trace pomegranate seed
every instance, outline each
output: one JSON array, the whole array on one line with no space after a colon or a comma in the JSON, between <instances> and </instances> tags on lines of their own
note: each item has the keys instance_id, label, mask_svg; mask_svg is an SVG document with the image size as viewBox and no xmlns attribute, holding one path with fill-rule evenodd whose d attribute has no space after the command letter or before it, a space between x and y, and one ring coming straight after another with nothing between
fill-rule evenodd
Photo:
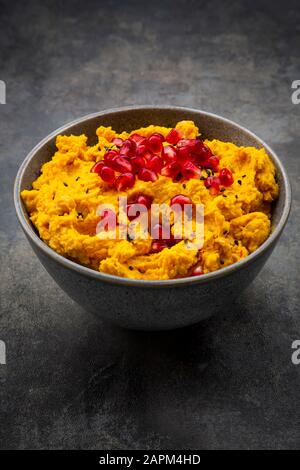
<instances>
[{"instance_id":1,"label":"pomegranate seed","mask_svg":"<svg viewBox=\"0 0 300 470\"><path fill-rule=\"evenodd\" d=\"M188 147L194 152L196 153L200 153L202 150L204 145L202 141L199 139L180 139L177 144L177 148Z\"/></svg>"},{"instance_id":2,"label":"pomegranate seed","mask_svg":"<svg viewBox=\"0 0 300 470\"><path fill-rule=\"evenodd\" d=\"M189 141L192 139L180 139L177 143L177 148L179 148L187 146L191 146L191 142Z\"/></svg>"},{"instance_id":3,"label":"pomegranate seed","mask_svg":"<svg viewBox=\"0 0 300 470\"><path fill-rule=\"evenodd\" d=\"M124 141L123 140L122 138L114 138L112 141L113 144L119 147L121 147L122 146Z\"/></svg>"},{"instance_id":4,"label":"pomegranate seed","mask_svg":"<svg viewBox=\"0 0 300 470\"><path fill-rule=\"evenodd\" d=\"M230 186L233 184L234 180L232 173L228 168L222 168L219 173L220 184L226 187Z\"/></svg>"},{"instance_id":5,"label":"pomegranate seed","mask_svg":"<svg viewBox=\"0 0 300 470\"><path fill-rule=\"evenodd\" d=\"M146 159L141 156L137 156L133 158L130 161L131 164L134 172L138 172L140 169L145 167L146 165Z\"/></svg>"},{"instance_id":6,"label":"pomegranate seed","mask_svg":"<svg viewBox=\"0 0 300 470\"><path fill-rule=\"evenodd\" d=\"M115 150L110 150L112 151L108 151L104 156L104 161L108 166L109 164L109 163L115 156L119 155L119 152Z\"/></svg>"},{"instance_id":7,"label":"pomegranate seed","mask_svg":"<svg viewBox=\"0 0 300 470\"><path fill-rule=\"evenodd\" d=\"M185 204L192 204L192 200L187 196L180 194L173 197L170 202L170 205L178 204L182 207L184 207Z\"/></svg>"},{"instance_id":8,"label":"pomegranate seed","mask_svg":"<svg viewBox=\"0 0 300 470\"><path fill-rule=\"evenodd\" d=\"M191 276L196 276L204 274L203 271L202 265L198 264L193 268L192 274L191 272Z\"/></svg>"},{"instance_id":9,"label":"pomegranate seed","mask_svg":"<svg viewBox=\"0 0 300 470\"><path fill-rule=\"evenodd\" d=\"M146 182L152 181L153 182L157 180L157 174L152 170L150 170L146 168L142 168L139 172L138 175L139 179Z\"/></svg>"},{"instance_id":10,"label":"pomegranate seed","mask_svg":"<svg viewBox=\"0 0 300 470\"><path fill-rule=\"evenodd\" d=\"M163 158L167 161L165 162L170 162L175 161L177 157L177 153L175 148L171 146L164 146L163 149Z\"/></svg>"},{"instance_id":11,"label":"pomegranate seed","mask_svg":"<svg viewBox=\"0 0 300 470\"><path fill-rule=\"evenodd\" d=\"M190 148L187 146L183 146L185 147L180 147L177 151L177 158L178 162L182 164L187 162L190 159L191 155Z\"/></svg>"},{"instance_id":12,"label":"pomegranate seed","mask_svg":"<svg viewBox=\"0 0 300 470\"><path fill-rule=\"evenodd\" d=\"M167 142L172 144L174 145L178 144L177 143L180 139L180 134L178 130L174 128L173 129L172 128L168 134L167 133L166 140Z\"/></svg>"},{"instance_id":13,"label":"pomegranate seed","mask_svg":"<svg viewBox=\"0 0 300 470\"><path fill-rule=\"evenodd\" d=\"M136 133L133 134L129 136L129 139L132 140L138 145L144 140L146 140L146 138Z\"/></svg>"},{"instance_id":14,"label":"pomegranate seed","mask_svg":"<svg viewBox=\"0 0 300 470\"><path fill-rule=\"evenodd\" d=\"M136 201L139 204L141 204L147 207L148 210L151 206L153 200L152 197L145 195L139 195Z\"/></svg>"},{"instance_id":15,"label":"pomegranate seed","mask_svg":"<svg viewBox=\"0 0 300 470\"><path fill-rule=\"evenodd\" d=\"M103 166L101 170L101 171L100 175L103 180L104 181L111 184L114 182L115 178L115 174L114 170L107 166Z\"/></svg>"},{"instance_id":16,"label":"pomegranate seed","mask_svg":"<svg viewBox=\"0 0 300 470\"><path fill-rule=\"evenodd\" d=\"M160 153L162 149L162 143L164 139L162 135L157 133L153 133L148 139L148 145L150 150L154 153Z\"/></svg>"},{"instance_id":17,"label":"pomegranate seed","mask_svg":"<svg viewBox=\"0 0 300 470\"><path fill-rule=\"evenodd\" d=\"M219 194L220 186L220 181L218 177L212 177L212 179L210 187L210 191L212 195L215 195Z\"/></svg>"},{"instance_id":18,"label":"pomegranate seed","mask_svg":"<svg viewBox=\"0 0 300 470\"><path fill-rule=\"evenodd\" d=\"M125 140L120 150L120 155L129 157L133 157L135 155L136 149L136 143L132 140L126 139L128 140Z\"/></svg>"},{"instance_id":19,"label":"pomegranate seed","mask_svg":"<svg viewBox=\"0 0 300 470\"><path fill-rule=\"evenodd\" d=\"M193 139L192 145L191 143L193 153L195 153L197 155L201 155L203 151L204 146L203 142L199 139Z\"/></svg>"},{"instance_id":20,"label":"pomegranate seed","mask_svg":"<svg viewBox=\"0 0 300 470\"><path fill-rule=\"evenodd\" d=\"M176 161L169 163L162 168L161 171L161 175L173 178L174 179L178 178L178 177L180 173L181 169L179 165Z\"/></svg>"},{"instance_id":21,"label":"pomegranate seed","mask_svg":"<svg viewBox=\"0 0 300 470\"><path fill-rule=\"evenodd\" d=\"M135 178L133 174L131 173L125 173L123 174L122 174L116 179L114 184L116 188L118 191L122 191L128 188L134 187L133 186L135 182Z\"/></svg>"},{"instance_id":22,"label":"pomegranate seed","mask_svg":"<svg viewBox=\"0 0 300 470\"><path fill-rule=\"evenodd\" d=\"M142 145L138 145L136 151L136 155L139 156L144 156L144 155L148 150L148 148L146 144L140 144Z\"/></svg>"},{"instance_id":23,"label":"pomegranate seed","mask_svg":"<svg viewBox=\"0 0 300 470\"><path fill-rule=\"evenodd\" d=\"M202 159L208 160L211 156L212 158L212 151L210 149L207 145L204 145L202 148L201 152L198 154L200 155Z\"/></svg>"},{"instance_id":24,"label":"pomegranate seed","mask_svg":"<svg viewBox=\"0 0 300 470\"><path fill-rule=\"evenodd\" d=\"M204 184L206 188L210 188L213 181L214 177L210 176L208 177L204 180Z\"/></svg>"},{"instance_id":25,"label":"pomegranate seed","mask_svg":"<svg viewBox=\"0 0 300 470\"><path fill-rule=\"evenodd\" d=\"M154 171L158 173L161 169L163 166L163 160L159 157L155 155L154 154L147 162L147 168Z\"/></svg>"},{"instance_id":26,"label":"pomegranate seed","mask_svg":"<svg viewBox=\"0 0 300 470\"><path fill-rule=\"evenodd\" d=\"M165 243L161 241L154 241L152 244L151 251L152 253L156 253L161 252L164 248L168 248L168 245Z\"/></svg>"},{"instance_id":27,"label":"pomegranate seed","mask_svg":"<svg viewBox=\"0 0 300 470\"><path fill-rule=\"evenodd\" d=\"M122 173L132 172L132 165L130 161L125 157L120 156L116 156L109 162L110 166L115 170Z\"/></svg>"},{"instance_id":28,"label":"pomegranate seed","mask_svg":"<svg viewBox=\"0 0 300 470\"><path fill-rule=\"evenodd\" d=\"M90 172L99 174L100 175L101 170L105 164L103 160L96 162L91 169Z\"/></svg>"},{"instance_id":29,"label":"pomegranate seed","mask_svg":"<svg viewBox=\"0 0 300 470\"><path fill-rule=\"evenodd\" d=\"M190 162L186 162L182 167L182 173L183 177L188 179L193 178L199 178L201 174L201 171L194 163Z\"/></svg>"},{"instance_id":30,"label":"pomegranate seed","mask_svg":"<svg viewBox=\"0 0 300 470\"><path fill-rule=\"evenodd\" d=\"M217 156L213 155L214 156L209 157L204 166L213 170L213 171L217 171L219 163L219 158Z\"/></svg>"}]
</instances>

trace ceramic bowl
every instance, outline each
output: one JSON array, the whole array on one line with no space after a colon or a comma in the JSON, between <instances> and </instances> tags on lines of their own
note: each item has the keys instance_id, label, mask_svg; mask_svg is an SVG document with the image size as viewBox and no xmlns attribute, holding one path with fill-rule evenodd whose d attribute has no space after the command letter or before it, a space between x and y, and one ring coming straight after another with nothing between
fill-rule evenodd
<instances>
[{"instance_id":1,"label":"ceramic bowl","mask_svg":"<svg viewBox=\"0 0 300 470\"><path fill-rule=\"evenodd\" d=\"M30 152L21 165L15 181L14 198L17 215L23 230L33 250L47 271L61 288L74 300L86 310L104 319L126 328L145 330L158 330L178 328L198 322L230 306L238 294L251 283L260 271L274 248L287 221L291 203L291 191L286 171L274 151L257 136L241 126L222 117L198 110L179 107L164 107L142 106L106 110L80 118L58 129L46 137ZM46 245L40 238L30 222L20 195L21 190L31 188L32 183L38 176L42 165L51 158L55 150L55 139L58 134L87 134L90 144L96 143L95 129L100 125L111 126L118 131L134 129L151 124L172 127L179 121L186 119L193 120L201 131L203 137L210 139L215 138L244 146L264 147L275 165L280 189L279 198L274 205L272 217L272 232L268 239L253 253L246 258L228 267L197 277L191 277L173 280L152 281L127 279L94 271L61 256Z\"/></svg>"}]
</instances>

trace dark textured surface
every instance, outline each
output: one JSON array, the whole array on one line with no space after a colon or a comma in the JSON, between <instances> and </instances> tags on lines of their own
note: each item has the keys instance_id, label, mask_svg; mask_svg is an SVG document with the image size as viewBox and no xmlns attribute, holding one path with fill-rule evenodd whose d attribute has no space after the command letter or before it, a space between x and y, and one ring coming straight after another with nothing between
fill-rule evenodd
<instances>
[{"instance_id":1,"label":"dark textured surface","mask_svg":"<svg viewBox=\"0 0 300 470\"><path fill-rule=\"evenodd\" d=\"M67 7L65 2L37 3L17 2L13 9L0 1L1 77L7 83L7 105L0 105L1 191L1 275L0 282L1 298L0 337L7 344L7 366L0 365L1 448L299 448L300 412L299 408L300 366L291 364L291 342L300 338L298 229L299 225L299 131L300 105L293 105L290 97L292 80L300 79L299 39L300 9L295 2L216 1L74 2ZM18 165L36 142L56 127L83 114L114 106L145 103L187 105L218 113L237 121L256 132L280 154L291 176L294 204L290 221L275 252L259 277L228 311L193 328L168 333L144 334L112 329L87 314L73 303L56 286L33 255L16 221L12 201L12 184Z\"/></svg>"}]
</instances>

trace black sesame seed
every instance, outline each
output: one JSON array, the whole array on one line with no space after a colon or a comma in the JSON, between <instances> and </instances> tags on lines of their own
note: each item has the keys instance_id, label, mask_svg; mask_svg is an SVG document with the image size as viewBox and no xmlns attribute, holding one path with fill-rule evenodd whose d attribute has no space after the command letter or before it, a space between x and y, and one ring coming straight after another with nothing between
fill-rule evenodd
<instances>
[{"instance_id":1,"label":"black sesame seed","mask_svg":"<svg viewBox=\"0 0 300 470\"><path fill-rule=\"evenodd\" d=\"M186 184L182 184L183 189L186 189Z\"/></svg>"},{"instance_id":2,"label":"black sesame seed","mask_svg":"<svg viewBox=\"0 0 300 470\"><path fill-rule=\"evenodd\" d=\"M134 267L133 266L129 266L129 270L132 270L130 271L134 270Z\"/></svg>"},{"instance_id":3,"label":"black sesame seed","mask_svg":"<svg viewBox=\"0 0 300 470\"><path fill-rule=\"evenodd\" d=\"M239 244L238 240L234 240L234 244L238 246Z\"/></svg>"},{"instance_id":4,"label":"black sesame seed","mask_svg":"<svg viewBox=\"0 0 300 470\"><path fill-rule=\"evenodd\" d=\"M68 187L68 184L65 182L63 182L64 186L67 187Z\"/></svg>"},{"instance_id":5,"label":"black sesame seed","mask_svg":"<svg viewBox=\"0 0 300 470\"><path fill-rule=\"evenodd\" d=\"M242 185L242 181L240 180L237 181L239 185Z\"/></svg>"},{"instance_id":6,"label":"black sesame seed","mask_svg":"<svg viewBox=\"0 0 300 470\"><path fill-rule=\"evenodd\" d=\"M80 178L80 176L78 176L75 181L78 181Z\"/></svg>"}]
</instances>

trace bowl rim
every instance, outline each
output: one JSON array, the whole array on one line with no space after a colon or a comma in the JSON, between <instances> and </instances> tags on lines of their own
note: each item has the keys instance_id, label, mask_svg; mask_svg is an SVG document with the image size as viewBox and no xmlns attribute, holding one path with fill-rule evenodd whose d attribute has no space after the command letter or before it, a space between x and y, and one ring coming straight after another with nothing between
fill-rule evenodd
<instances>
[{"instance_id":1,"label":"bowl rim","mask_svg":"<svg viewBox=\"0 0 300 470\"><path fill-rule=\"evenodd\" d=\"M141 105L137 106L130 106L110 108L105 110L85 115L70 122L56 129L39 142L27 155L20 166L15 179L14 188L14 203L17 216L23 230L32 243L38 247L45 255L68 269L97 280L113 284L137 287L150 288L157 287L161 288L166 287L178 287L182 286L206 283L229 275L253 263L256 259L264 254L275 242L279 237L285 226L290 212L291 204L291 188L286 170L275 152L259 137L253 132L231 120L222 116L195 108L188 107L161 105ZM195 112L205 116L218 119L237 128L257 140L268 153L275 164L282 174L282 183L285 188L285 198L282 214L278 223L265 242L256 250L245 258L233 264L215 271L197 277L193 276L175 279L161 280L151 280L131 279L113 275L91 269L62 256L49 247L37 234L30 223L26 220L20 194L22 178L29 162L42 147L58 135L64 132L67 132L69 128L94 118L103 116L112 113L120 113L133 110L169 110L189 112Z\"/></svg>"}]
</instances>

